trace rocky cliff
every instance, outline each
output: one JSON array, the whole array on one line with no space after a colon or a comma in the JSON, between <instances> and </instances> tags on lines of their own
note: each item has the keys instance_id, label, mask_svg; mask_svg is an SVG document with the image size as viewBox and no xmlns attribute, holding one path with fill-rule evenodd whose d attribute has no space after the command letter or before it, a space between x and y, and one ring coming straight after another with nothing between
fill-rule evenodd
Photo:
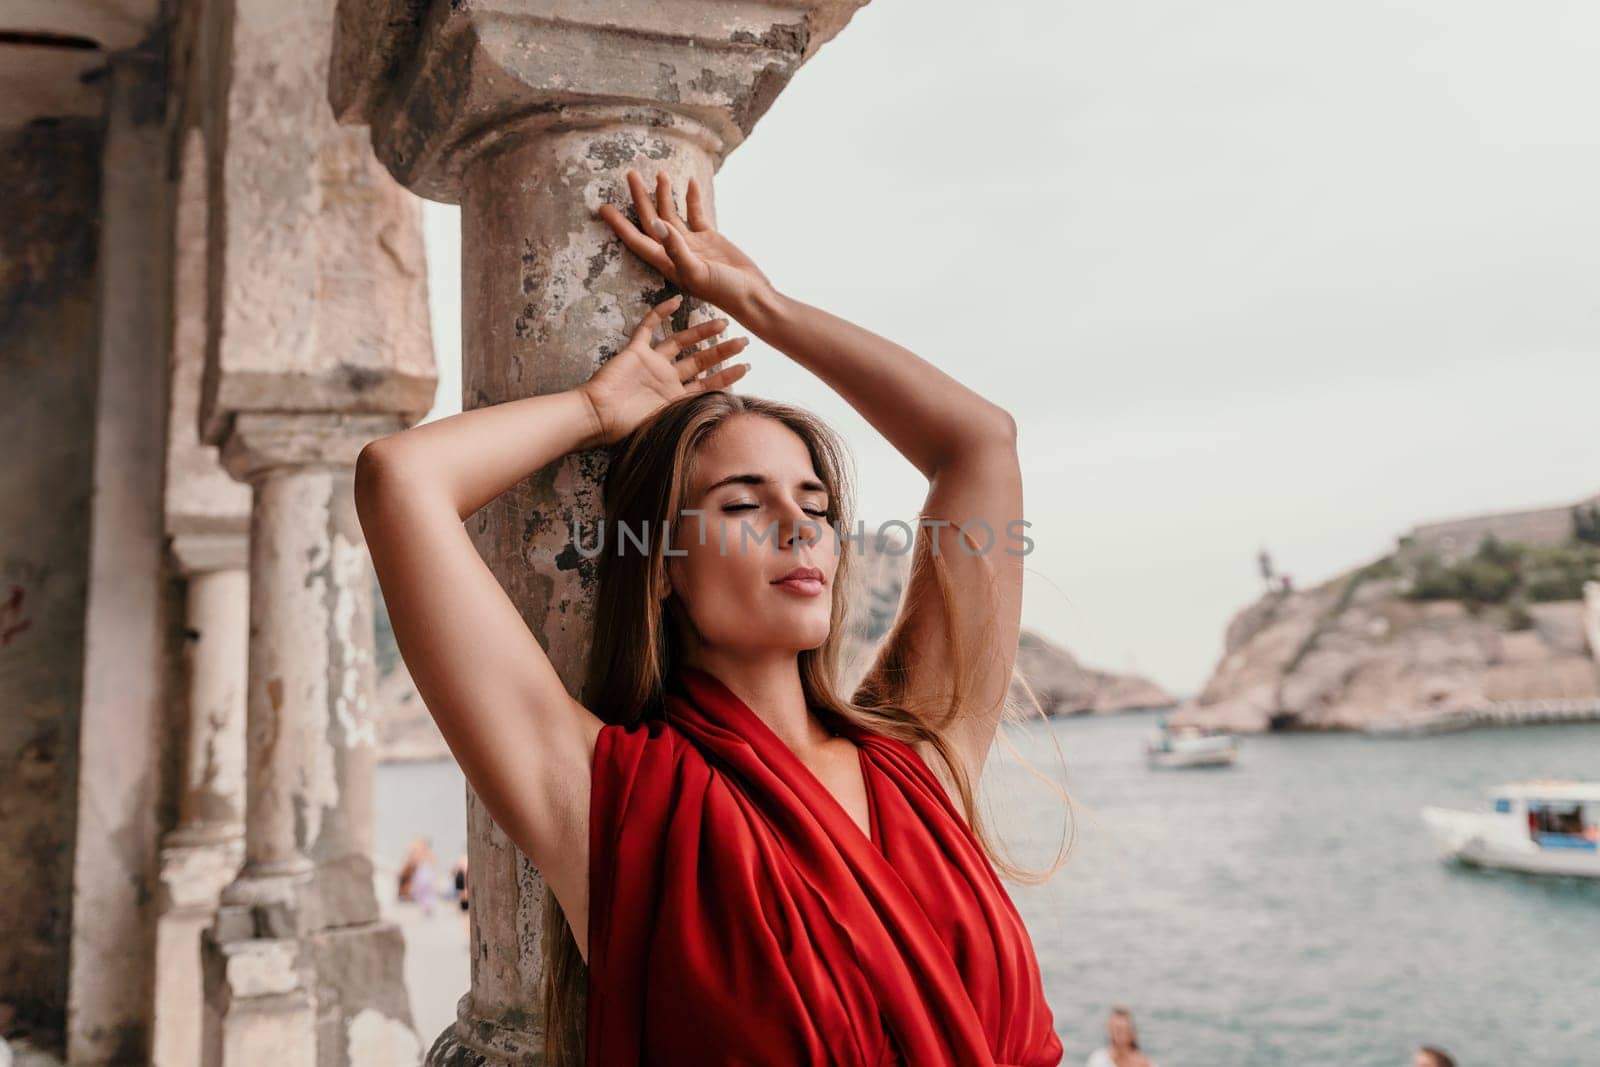
<instances>
[{"instance_id":1,"label":"rocky cliff","mask_svg":"<svg viewBox=\"0 0 1600 1067\"><path fill-rule=\"evenodd\" d=\"M1244 732L1272 729L1364 729L1399 720L1446 717L1492 707L1539 701L1600 700L1600 670L1587 633L1600 606L1600 584L1589 583L1589 597L1526 603L1513 596L1503 603L1485 603L1469 598L1412 599L1418 576L1399 572L1387 557L1302 591L1268 593L1238 613L1227 626L1224 656L1201 693L1172 713L1171 724L1191 723Z\"/></svg>"},{"instance_id":2,"label":"rocky cliff","mask_svg":"<svg viewBox=\"0 0 1600 1067\"><path fill-rule=\"evenodd\" d=\"M1149 679L1133 674L1120 674L1084 667L1068 650L1025 628L1020 635L1017 660L1017 675L1013 681L1011 696L1024 710L1032 707L1022 686L1025 681L1044 712L1049 715L1108 714L1131 710L1173 707L1177 702L1173 695Z\"/></svg>"}]
</instances>

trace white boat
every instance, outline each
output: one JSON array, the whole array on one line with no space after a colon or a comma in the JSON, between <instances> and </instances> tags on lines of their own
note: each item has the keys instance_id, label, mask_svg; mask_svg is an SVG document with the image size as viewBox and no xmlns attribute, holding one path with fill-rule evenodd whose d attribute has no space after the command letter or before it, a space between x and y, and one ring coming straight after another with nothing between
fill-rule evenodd
<instances>
[{"instance_id":1,"label":"white boat","mask_svg":"<svg viewBox=\"0 0 1600 1067\"><path fill-rule=\"evenodd\" d=\"M1160 731L1147 739L1145 747L1146 760L1149 766L1159 768L1207 767L1231 765L1235 760L1237 753L1237 741L1231 734L1208 730L1193 726L1167 727L1163 718Z\"/></svg>"},{"instance_id":2,"label":"white boat","mask_svg":"<svg viewBox=\"0 0 1600 1067\"><path fill-rule=\"evenodd\" d=\"M1600 782L1545 779L1500 785L1492 790L1489 811L1467 811L1430 806L1422 808L1422 817L1442 857L1467 864L1536 873L1600 877Z\"/></svg>"}]
</instances>

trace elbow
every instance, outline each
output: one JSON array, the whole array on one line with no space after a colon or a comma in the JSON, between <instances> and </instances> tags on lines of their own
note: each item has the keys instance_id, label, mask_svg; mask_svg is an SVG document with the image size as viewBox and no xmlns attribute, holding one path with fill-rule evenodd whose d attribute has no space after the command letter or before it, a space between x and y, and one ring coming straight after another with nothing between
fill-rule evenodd
<instances>
[{"instance_id":1,"label":"elbow","mask_svg":"<svg viewBox=\"0 0 1600 1067\"><path fill-rule=\"evenodd\" d=\"M1018 435L1018 429L1016 421L1009 411L997 405L994 408L994 435L998 441L1014 449L1017 443Z\"/></svg>"},{"instance_id":2,"label":"elbow","mask_svg":"<svg viewBox=\"0 0 1600 1067\"><path fill-rule=\"evenodd\" d=\"M1016 422L1009 412L995 405L987 405L984 409L967 418L958 432L950 433L942 440L940 449L924 472L930 477L938 470L958 466L968 466L976 462L989 464L998 459L1015 460L1018 454L1018 431Z\"/></svg>"},{"instance_id":3,"label":"elbow","mask_svg":"<svg viewBox=\"0 0 1600 1067\"><path fill-rule=\"evenodd\" d=\"M1017 447L1018 429L1014 418L1006 409L989 403L983 417L972 420L972 430L965 444L968 451L1015 451Z\"/></svg>"},{"instance_id":4,"label":"elbow","mask_svg":"<svg viewBox=\"0 0 1600 1067\"><path fill-rule=\"evenodd\" d=\"M387 438L379 438L364 444L355 461L353 489L358 515L369 508L383 486L391 482L395 475L397 464L393 442Z\"/></svg>"},{"instance_id":5,"label":"elbow","mask_svg":"<svg viewBox=\"0 0 1600 1067\"><path fill-rule=\"evenodd\" d=\"M376 439L363 446L355 461L352 493L358 518L365 530L371 522L413 521L418 507L449 506L448 497L428 478L424 458L401 433Z\"/></svg>"}]
</instances>

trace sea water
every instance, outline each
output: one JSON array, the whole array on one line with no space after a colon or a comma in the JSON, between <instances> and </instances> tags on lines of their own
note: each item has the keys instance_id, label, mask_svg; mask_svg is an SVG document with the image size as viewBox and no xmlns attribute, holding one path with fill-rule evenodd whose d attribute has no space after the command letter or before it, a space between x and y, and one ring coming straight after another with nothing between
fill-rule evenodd
<instances>
[{"instance_id":1,"label":"sea water","mask_svg":"<svg viewBox=\"0 0 1600 1067\"><path fill-rule=\"evenodd\" d=\"M1440 861L1418 812L1427 804L1483 810L1492 785L1543 776L1600 779L1600 724L1525 726L1412 738L1379 738L1353 734L1276 734L1244 737L1235 766L1211 769L1147 769L1140 746L1159 716L1143 712L1109 717L1072 717L1008 728L1017 751L1044 773L1065 778L1077 834L1066 865L1044 886L1008 885L1034 937L1068 1063L1078 1065L1103 1041L1105 1012L1115 1003L1131 1009L1143 1048L1159 1067L1302 1064L1407 1067L1418 1044L1439 1045L1465 1065L1600 1065L1600 881L1470 869ZM1048 858L1066 821L1060 802L1003 750L992 759L985 786L1027 866Z\"/></svg>"},{"instance_id":2,"label":"sea water","mask_svg":"<svg viewBox=\"0 0 1600 1067\"><path fill-rule=\"evenodd\" d=\"M1347 734L1285 734L1244 737L1234 767L1155 771L1144 764L1141 743L1157 724L1156 712L1070 718L1006 727L1017 753L1070 793L1076 837L1065 866L1041 887L1006 882L1034 938L1068 1065L1078 1067L1102 1040L1105 1012L1115 1003L1132 1010L1143 1047L1159 1067L1407 1066L1418 1044L1439 1044L1465 1065L1600 1065L1600 882L1459 868L1439 861L1418 812L1426 803L1480 809L1496 783L1540 776L1600 779L1600 723L1475 730L1421 738L1376 738ZM381 766L377 832L380 860L397 866L412 834L427 834L445 871L465 846L464 783L454 762ZM1060 800L1001 744L986 770L981 805L1015 860L1029 867L1046 862L1067 822ZM428 1041L449 1021L467 980L463 963L455 987L416 1008Z\"/></svg>"}]
</instances>

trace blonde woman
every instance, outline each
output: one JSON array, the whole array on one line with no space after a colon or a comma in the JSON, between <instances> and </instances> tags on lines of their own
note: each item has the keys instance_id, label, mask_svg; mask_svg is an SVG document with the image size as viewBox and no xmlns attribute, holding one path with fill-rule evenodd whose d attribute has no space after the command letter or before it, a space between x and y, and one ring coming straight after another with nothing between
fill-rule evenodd
<instances>
[{"instance_id":1,"label":"blonde woman","mask_svg":"<svg viewBox=\"0 0 1600 1067\"><path fill-rule=\"evenodd\" d=\"M752 261L711 226L692 179L680 215L669 179L627 174L636 218L607 203L598 215L679 294L650 307L620 350L580 387L470 411L372 442L357 463L357 503L401 653L443 735L489 813L549 883L545 1012L548 1063L1057 1065L1062 1057L1031 940L1001 882L972 798L1004 708L1021 623L1022 489L1014 423L1005 411L899 345L778 291ZM865 681L848 696L836 687L854 526L843 446L817 417L793 405L731 392L750 365L712 369L744 348L745 339L717 340L728 320L686 326L684 293L717 307L840 393L922 473L929 485L901 613ZM574 699L469 540L462 522L507 489L574 450L604 450L603 526L563 555L564 565L595 569L594 638L585 686Z\"/></svg>"},{"instance_id":2,"label":"blonde woman","mask_svg":"<svg viewBox=\"0 0 1600 1067\"><path fill-rule=\"evenodd\" d=\"M1157 1067L1141 1049L1136 1029L1130 1010L1121 1006L1115 1006L1108 1014L1106 1022L1106 1045L1094 1051L1087 1060L1086 1067Z\"/></svg>"}]
</instances>

